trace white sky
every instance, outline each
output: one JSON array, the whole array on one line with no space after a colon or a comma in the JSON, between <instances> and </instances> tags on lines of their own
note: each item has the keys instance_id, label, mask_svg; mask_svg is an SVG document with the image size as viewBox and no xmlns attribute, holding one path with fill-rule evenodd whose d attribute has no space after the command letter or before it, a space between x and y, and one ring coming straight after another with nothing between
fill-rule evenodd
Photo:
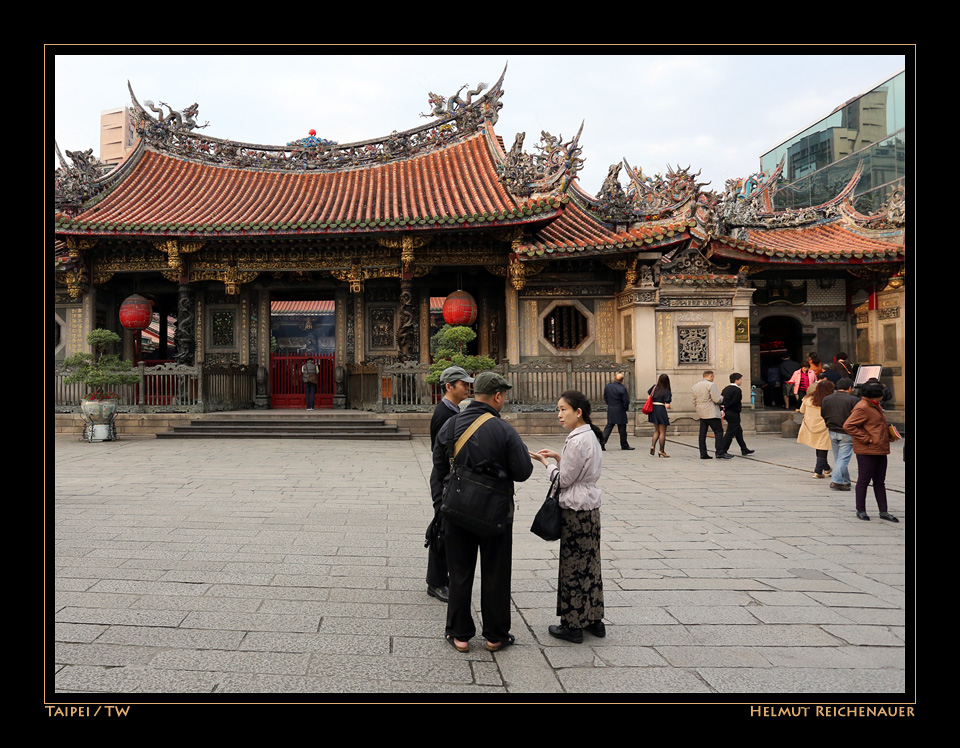
<instances>
[{"instance_id":1,"label":"white sky","mask_svg":"<svg viewBox=\"0 0 960 748\"><path fill-rule=\"evenodd\" d=\"M904 54L790 54L756 55L730 54L704 54L530 55L531 47L496 47L497 54L436 55L417 53L386 55L202 55L182 54L186 47L143 47L144 55L56 55L46 80L53 88L54 111L49 133L63 150L99 149L99 112L129 104L128 79L139 101L165 102L180 110L195 102L199 104L198 122L211 122L204 134L258 144L282 145L316 130L318 136L345 143L379 137L427 123L428 91L450 97L463 85L493 84L509 62L497 131L509 149L517 132L526 132L524 150L533 154L542 130L570 139L583 121L581 187L596 194L611 164L624 160L651 175L679 166L702 170L700 180L721 191L726 180L758 172L760 155L834 110L839 105L877 85L906 67ZM583 48L643 51L644 47Z\"/></svg>"}]
</instances>

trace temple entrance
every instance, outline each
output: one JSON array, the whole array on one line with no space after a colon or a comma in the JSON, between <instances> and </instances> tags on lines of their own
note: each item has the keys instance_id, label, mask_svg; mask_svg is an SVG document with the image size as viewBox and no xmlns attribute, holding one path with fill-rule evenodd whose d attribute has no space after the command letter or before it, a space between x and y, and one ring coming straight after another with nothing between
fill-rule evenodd
<instances>
[{"instance_id":1,"label":"temple entrance","mask_svg":"<svg viewBox=\"0 0 960 748\"><path fill-rule=\"evenodd\" d=\"M760 377L764 383L769 382L768 373L771 368L779 366L785 355L798 362L802 360L803 352L802 325L799 320L791 316L769 316L759 322L760 342ZM764 404L768 406L782 406L782 395L781 390L765 386L763 390L764 396Z\"/></svg>"},{"instance_id":2,"label":"temple entrance","mask_svg":"<svg viewBox=\"0 0 960 748\"><path fill-rule=\"evenodd\" d=\"M332 408L335 389L334 377L335 327L335 302L331 300L272 300L270 325L271 333L271 407L277 409L304 409L306 405L302 367L311 357L318 366L318 377L315 408Z\"/></svg>"}]
</instances>

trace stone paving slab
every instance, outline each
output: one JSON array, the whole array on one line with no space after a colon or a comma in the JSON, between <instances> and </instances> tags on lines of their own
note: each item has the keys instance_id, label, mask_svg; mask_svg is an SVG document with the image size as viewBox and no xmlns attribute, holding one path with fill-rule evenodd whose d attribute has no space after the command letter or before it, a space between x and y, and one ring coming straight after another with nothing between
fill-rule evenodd
<instances>
[{"instance_id":1,"label":"stone paving slab","mask_svg":"<svg viewBox=\"0 0 960 748\"><path fill-rule=\"evenodd\" d=\"M164 440L129 438L113 443L88 444L68 435L54 438L54 510L49 522L54 548L49 637L53 646L48 701L84 694L317 694L466 695L505 700L605 697L646 702L678 693L722 702L734 695L871 694L906 703L912 610L913 500L900 442L893 447L887 478L890 507L900 524L855 519L852 492L836 492L812 477L813 450L776 436L749 437L755 456L701 462L693 436L668 440L669 460L651 458L638 437L635 452L605 452L602 544L607 636L575 645L549 637L546 626L556 621L557 544L543 542L527 531L548 484L538 464L530 481L519 485L514 542L513 629L519 643L491 655L476 638L468 655L457 654L442 638L446 606L425 594L423 534L431 514L427 489L431 458L424 438L401 442L316 442L312 440ZM527 436L529 449L561 449L562 438ZM475 616L479 624L479 584L474 591Z\"/></svg>"}]
</instances>

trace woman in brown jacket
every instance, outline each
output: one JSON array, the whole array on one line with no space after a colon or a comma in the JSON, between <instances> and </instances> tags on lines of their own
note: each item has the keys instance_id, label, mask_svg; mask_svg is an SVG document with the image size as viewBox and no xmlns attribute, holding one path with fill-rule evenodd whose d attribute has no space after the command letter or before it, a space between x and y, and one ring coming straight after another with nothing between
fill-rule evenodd
<instances>
[{"instance_id":1,"label":"woman in brown jacket","mask_svg":"<svg viewBox=\"0 0 960 748\"><path fill-rule=\"evenodd\" d=\"M869 520L865 506L867 489L872 479L874 494L881 518L893 522L899 521L896 517L888 512L885 485L885 476L889 451L889 427L880 403L883 396L883 386L878 382L868 382L862 389L860 402L855 406L844 424L844 430L853 437L853 449L857 459L858 469L858 478L856 484L856 505L857 517L862 520Z\"/></svg>"}]
</instances>

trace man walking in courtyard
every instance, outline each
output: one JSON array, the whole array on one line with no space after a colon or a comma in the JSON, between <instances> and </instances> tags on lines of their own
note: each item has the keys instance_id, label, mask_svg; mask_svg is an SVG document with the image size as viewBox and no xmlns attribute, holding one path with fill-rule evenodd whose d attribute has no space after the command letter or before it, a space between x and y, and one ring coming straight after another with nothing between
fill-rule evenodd
<instances>
[{"instance_id":1,"label":"man walking in courtyard","mask_svg":"<svg viewBox=\"0 0 960 748\"><path fill-rule=\"evenodd\" d=\"M746 446L744 439L741 420L742 406L742 374L734 373L729 376L730 384L721 392L723 412L727 422L726 431L721 451L723 455L727 455L735 438L744 456L755 453Z\"/></svg>"},{"instance_id":2,"label":"man walking in courtyard","mask_svg":"<svg viewBox=\"0 0 960 748\"><path fill-rule=\"evenodd\" d=\"M604 448L615 425L619 431L621 450L634 450L628 443L627 436L628 413L630 402L629 392L624 384L624 375L621 371L615 375L615 381L608 383L604 390L603 397L607 407L607 423L604 429L602 444Z\"/></svg>"},{"instance_id":3,"label":"man walking in courtyard","mask_svg":"<svg viewBox=\"0 0 960 748\"><path fill-rule=\"evenodd\" d=\"M723 438L720 405L722 398L718 388L714 382L714 371L706 370L703 374L703 379L693 386L692 392L694 405L699 419L699 443L700 459L712 459L707 450L706 441L708 428L712 430L715 438L716 457L723 459L733 459L723 452Z\"/></svg>"},{"instance_id":4,"label":"man walking in courtyard","mask_svg":"<svg viewBox=\"0 0 960 748\"><path fill-rule=\"evenodd\" d=\"M844 431L843 424L860 400L852 394L853 383L850 378L842 377L837 383L835 392L824 398L821 404L821 413L829 433L834 459L834 466L830 486L832 490L851 491L851 482L848 466L853 454L853 437Z\"/></svg>"}]
</instances>

